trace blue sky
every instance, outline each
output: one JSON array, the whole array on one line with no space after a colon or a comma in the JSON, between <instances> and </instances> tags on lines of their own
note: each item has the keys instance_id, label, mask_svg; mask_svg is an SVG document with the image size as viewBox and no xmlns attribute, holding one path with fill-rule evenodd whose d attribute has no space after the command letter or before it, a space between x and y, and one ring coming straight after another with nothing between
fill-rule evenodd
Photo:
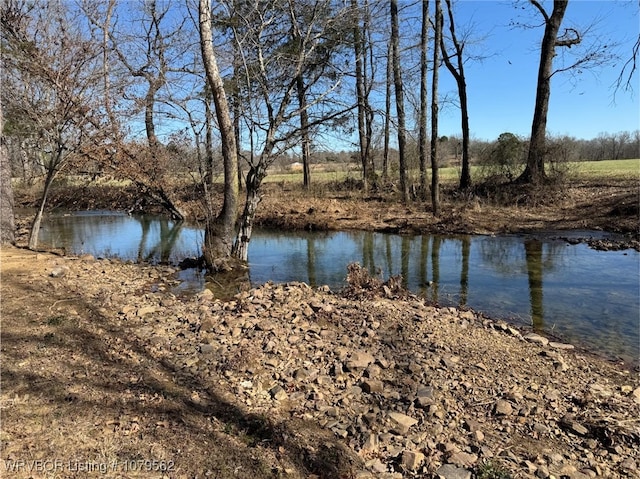
<instances>
[{"instance_id":1,"label":"blue sky","mask_svg":"<svg viewBox=\"0 0 640 479\"><path fill-rule=\"evenodd\" d=\"M473 53L487 57L481 61L469 61L466 65L471 133L473 138L492 140L505 131L529 137L534 107L539 51L543 28L526 29L510 27L512 20L538 22L542 16L527 2L521 2L525 9L516 9L512 1L472 0L459 0L456 5L458 16L459 30L470 24L482 39L471 47ZM579 75L560 73L553 77L547 129L553 135L568 135L578 138L593 138L603 132L613 133L640 129L640 85L637 72L633 80L633 93L618 91L614 97L614 84L624 63L630 55L640 27L638 1L611 1L571 0L562 27L574 26L579 28L590 25L596 20L593 33L584 38L584 44L599 38L620 43L616 50L623 58L614 65L586 71ZM443 110L440 120L440 135L459 135L459 109L451 107ZM444 67L441 71L441 94L448 92L455 96L455 85ZM545 0L544 5L551 8L551 2Z\"/></svg>"}]
</instances>

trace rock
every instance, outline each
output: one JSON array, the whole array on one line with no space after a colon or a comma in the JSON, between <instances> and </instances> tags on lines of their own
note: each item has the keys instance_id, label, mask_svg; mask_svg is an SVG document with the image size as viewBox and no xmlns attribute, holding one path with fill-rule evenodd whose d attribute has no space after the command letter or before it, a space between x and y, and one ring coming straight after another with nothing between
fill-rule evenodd
<instances>
[{"instance_id":1,"label":"rock","mask_svg":"<svg viewBox=\"0 0 640 479\"><path fill-rule=\"evenodd\" d=\"M640 387L636 388L631 394L632 395L635 402L640 403Z\"/></svg>"},{"instance_id":2,"label":"rock","mask_svg":"<svg viewBox=\"0 0 640 479\"><path fill-rule=\"evenodd\" d=\"M501 399L495 403L494 409L494 413L497 415L511 415L513 411L513 409L509 401L508 401Z\"/></svg>"},{"instance_id":3,"label":"rock","mask_svg":"<svg viewBox=\"0 0 640 479\"><path fill-rule=\"evenodd\" d=\"M445 479L471 479L471 471L466 469L457 467L451 464L445 464L437 469L436 473L440 478Z\"/></svg>"},{"instance_id":4,"label":"rock","mask_svg":"<svg viewBox=\"0 0 640 479\"><path fill-rule=\"evenodd\" d=\"M457 466L472 466L479 458L474 454L467 453L463 452L456 452L449 457L448 462Z\"/></svg>"},{"instance_id":5,"label":"rock","mask_svg":"<svg viewBox=\"0 0 640 479\"><path fill-rule=\"evenodd\" d=\"M202 344L199 346L199 350L202 354L206 354L214 352L215 349L213 345L209 344Z\"/></svg>"},{"instance_id":6,"label":"rock","mask_svg":"<svg viewBox=\"0 0 640 479\"><path fill-rule=\"evenodd\" d=\"M422 465L425 460L425 455L418 451L413 451L405 450L402 454L401 463L406 469L411 471L415 471Z\"/></svg>"},{"instance_id":7,"label":"rock","mask_svg":"<svg viewBox=\"0 0 640 479\"><path fill-rule=\"evenodd\" d=\"M365 379L367 380L362 381L361 386L362 390L367 393L382 393L384 388L383 381L370 379Z\"/></svg>"},{"instance_id":8,"label":"rock","mask_svg":"<svg viewBox=\"0 0 640 479\"><path fill-rule=\"evenodd\" d=\"M549 340L546 338L537 334L533 333L530 333L524 336L525 341L526 340L533 343L539 344L543 346L547 346L549 344Z\"/></svg>"},{"instance_id":9,"label":"rock","mask_svg":"<svg viewBox=\"0 0 640 479\"><path fill-rule=\"evenodd\" d=\"M573 345L564 343L556 342L550 342L549 341L548 346L554 349L563 350L573 350L575 347Z\"/></svg>"},{"instance_id":10,"label":"rock","mask_svg":"<svg viewBox=\"0 0 640 479\"><path fill-rule=\"evenodd\" d=\"M589 430L584 426L578 422L570 415L565 415L560 421L560 423L564 428L569 430L572 432L583 436L588 434Z\"/></svg>"},{"instance_id":11,"label":"rock","mask_svg":"<svg viewBox=\"0 0 640 479\"><path fill-rule=\"evenodd\" d=\"M157 311L156 307L152 305L148 305L142 307L137 310L136 314L138 317L142 317L148 314L149 314L153 313Z\"/></svg>"},{"instance_id":12,"label":"rock","mask_svg":"<svg viewBox=\"0 0 640 479\"><path fill-rule=\"evenodd\" d=\"M369 433L366 437L366 438L362 447L366 450L370 451L374 451L378 448L379 442L379 438L377 434L375 433Z\"/></svg>"},{"instance_id":13,"label":"rock","mask_svg":"<svg viewBox=\"0 0 640 479\"><path fill-rule=\"evenodd\" d=\"M364 352L354 352L347 361L345 365L349 371L362 370L366 368L370 364L374 362L375 358L371 354Z\"/></svg>"},{"instance_id":14,"label":"rock","mask_svg":"<svg viewBox=\"0 0 640 479\"><path fill-rule=\"evenodd\" d=\"M50 276L54 278L59 278L63 277L68 274L70 270L68 267L64 266L58 266L51 271L49 275Z\"/></svg>"},{"instance_id":15,"label":"rock","mask_svg":"<svg viewBox=\"0 0 640 479\"><path fill-rule=\"evenodd\" d=\"M410 428L418 423L418 420L404 414L395 412L390 412L389 416L392 421L394 425L394 430L399 434L406 434Z\"/></svg>"},{"instance_id":16,"label":"rock","mask_svg":"<svg viewBox=\"0 0 640 479\"><path fill-rule=\"evenodd\" d=\"M287 394L285 390L279 385L275 386L269 390L269 393L273 399L279 401L283 400L287 398Z\"/></svg>"}]
</instances>

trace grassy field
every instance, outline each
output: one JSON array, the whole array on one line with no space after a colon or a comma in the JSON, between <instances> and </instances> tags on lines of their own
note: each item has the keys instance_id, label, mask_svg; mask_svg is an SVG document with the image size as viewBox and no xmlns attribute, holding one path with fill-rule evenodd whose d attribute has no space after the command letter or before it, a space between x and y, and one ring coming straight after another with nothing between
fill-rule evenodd
<instances>
[{"instance_id":1,"label":"grassy field","mask_svg":"<svg viewBox=\"0 0 640 479\"><path fill-rule=\"evenodd\" d=\"M602 178L603 179L625 179L640 178L640 159L632 159L628 160L613 160L573 162L569 164L568 171L571 176L585 180ZM332 181L342 181L347 178L360 179L360 170L338 170L336 171L311 171L311 182L320 183ZM284 182L303 183L303 173L297 172L271 173L265 178L264 182ZM445 167L439 169L440 178L443 183L452 183L458 180L460 172L460 167ZM472 165L471 170L472 179L476 180L482 176L482 167ZM409 175L414 178L418 178L418 171L412 171Z\"/></svg>"}]
</instances>

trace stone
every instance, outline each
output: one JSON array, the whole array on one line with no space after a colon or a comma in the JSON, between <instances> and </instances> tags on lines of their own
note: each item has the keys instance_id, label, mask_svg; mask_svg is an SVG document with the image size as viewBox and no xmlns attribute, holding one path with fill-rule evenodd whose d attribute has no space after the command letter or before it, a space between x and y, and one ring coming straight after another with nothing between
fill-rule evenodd
<instances>
[{"instance_id":1,"label":"stone","mask_svg":"<svg viewBox=\"0 0 640 479\"><path fill-rule=\"evenodd\" d=\"M448 462L457 466L471 466L478 460L478 456L474 454L463 452L456 452L449 457Z\"/></svg>"},{"instance_id":2,"label":"stone","mask_svg":"<svg viewBox=\"0 0 640 479\"><path fill-rule=\"evenodd\" d=\"M524 336L525 341L526 340L533 343L539 344L543 346L547 346L549 344L549 340L546 338L537 334L533 333L530 333Z\"/></svg>"},{"instance_id":3,"label":"stone","mask_svg":"<svg viewBox=\"0 0 640 479\"><path fill-rule=\"evenodd\" d=\"M287 398L287 394L285 390L279 385L275 386L269 390L269 393L273 399L279 401L283 400Z\"/></svg>"},{"instance_id":4,"label":"stone","mask_svg":"<svg viewBox=\"0 0 640 479\"><path fill-rule=\"evenodd\" d=\"M436 473L440 478L445 479L471 479L471 471L456 466L451 464L445 464L437 469Z\"/></svg>"},{"instance_id":5,"label":"stone","mask_svg":"<svg viewBox=\"0 0 640 479\"><path fill-rule=\"evenodd\" d=\"M371 354L364 352L354 352L346 362L345 366L349 371L362 370L366 368L370 364L374 362L375 358Z\"/></svg>"},{"instance_id":6,"label":"stone","mask_svg":"<svg viewBox=\"0 0 640 479\"><path fill-rule=\"evenodd\" d=\"M67 274L68 274L70 270L68 267L64 266L58 266L51 271L49 275L54 278L59 278L63 277Z\"/></svg>"},{"instance_id":7,"label":"stone","mask_svg":"<svg viewBox=\"0 0 640 479\"><path fill-rule=\"evenodd\" d=\"M635 402L640 403L640 387L638 387L631 393Z\"/></svg>"},{"instance_id":8,"label":"stone","mask_svg":"<svg viewBox=\"0 0 640 479\"><path fill-rule=\"evenodd\" d=\"M416 471L424 463L425 459L425 455L418 451L413 451L405 450L402 454L401 463L406 469L412 471Z\"/></svg>"},{"instance_id":9,"label":"stone","mask_svg":"<svg viewBox=\"0 0 640 479\"><path fill-rule=\"evenodd\" d=\"M156 307L152 305L148 305L142 307L137 310L136 314L138 317L142 317L148 314L149 314L153 313L157 311Z\"/></svg>"},{"instance_id":10,"label":"stone","mask_svg":"<svg viewBox=\"0 0 640 479\"><path fill-rule=\"evenodd\" d=\"M201 344L199 347L199 351L203 354L208 354L214 352L215 348L213 345L209 344Z\"/></svg>"},{"instance_id":11,"label":"stone","mask_svg":"<svg viewBox=\"0 0 640 479\"><path fill-rule=\"evenodd\" d=\"M561 350L572 350L576 348L573 345L564 343L556 342L549 342L548 344L550 348Z\"/></svg>"},{"instance_id":12,"label":"stone","mask_svg":"<svg viewBox=\"0 0 640 479\"><path fill-rule=\"evenodd\" d=\"M569 430L572 432L582 436L587 435L590 430L578 422L570 415L566 415L561 419L560 423L564 428Z\"/></svg>"},{"instance_id":13,"label":"stone","mask_svg":"<svg viewBox=\"0 0 640 479\"><path fill-rule=\"evenodd\" d=\"M495 404L494 409L494 413L497 415L508 415L512 414L513 410L512 406L511 406L510 402L502 399L499 399Z\"/></svg>"},{"instance_id":14,"label":"stone","mask_svg":"<svg viewBox=\"0 0 640 479\"><path fill-rule=\"evenodd\" d=\"M390 412L389 416L392 421L394 425L394 430L399 434L406 434L412 426L418 423L418 420L404 414L395 412Z\"/></svg>"},{"instance_id":15,"label":"stone","mask_svg":"<svg viewBox=\"0 0 640 479\"><path fill-rule=\"evenodd\" d=\"M377 434L375 433L369 433L366 437L366 438L363 445L363 449L370 451L374 451L377 450L379 443L379 438Z\"/></svg>"},{"instance_id":16,"label":"stone","mask_svg":"<svg viewBox=\"0 0 640 479\"><path fill-rule=\"evenodd\" d=\"M383 382L379 380L369 379L365 379L367 380L362 381L361 386L362 390L366 393L382 393L384 388Z\"/></svg>"}]
</instances>

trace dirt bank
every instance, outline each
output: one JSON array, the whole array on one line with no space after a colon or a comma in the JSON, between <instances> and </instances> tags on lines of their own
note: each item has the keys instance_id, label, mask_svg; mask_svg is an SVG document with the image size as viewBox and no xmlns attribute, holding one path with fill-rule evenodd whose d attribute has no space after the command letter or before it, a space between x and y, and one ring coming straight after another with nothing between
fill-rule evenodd
<instances>
[{"instance_id":1,"label":"dirt bank","mask_svg":"<svg viewBox=\"0 0 640 479\"><path fill-rule=\"evenodd\" d=\"M16 477L264 478L470 477L472 473L494 473L482 477L547 478L634 477L640 469L640 385L636 374L570 347L486 319L474 313L430 306L418 298L403 295L392 283L371 290L357 286L340 293L299 284L267 285L238 295L231 301L219 301L208 290L194 298L179 298L171 292L176 283L173 268L127 264L88 257L72 258L5 247L0 250L2 309L1 475Z\"/></svg>"},{"instance_id":2,"label":"dirt bank","mask_svg":"<svg viewBox=\"0 0 640 479\"><path fill-rule=\"evenodd\" d=\"M637 179L629 180L574 182L558 190L521 192L517 190L483 195L478 193L461 195L453 189L444 187L442 197L442 215L437 218L432 215L430 205L422 202L413 202L406 206L398 202L397 196L391 193L374 192L365 196L350 182L314 185L308 192L293 183L268 183L264 185L264 195L256 217L257 225L288 230L362 230L397 233L442 233L495 234L552 231L592 230L618 233L625 235L611 243L592 243L595 248L634 248L640 251L640 191ZM146 212L159 212L157 205L141 200L132 189L95 185L79 187L64 187L53 192L49 201L50 208L72 210L105 209ZM196 222L204 218L200 194L191 187L178 191L180 205ZM36 205L37 189L16 191L17 204L23 206ZM572 241L591 241L590 236L578 237L572 234Z\"/></svg>"}]
</instances>

